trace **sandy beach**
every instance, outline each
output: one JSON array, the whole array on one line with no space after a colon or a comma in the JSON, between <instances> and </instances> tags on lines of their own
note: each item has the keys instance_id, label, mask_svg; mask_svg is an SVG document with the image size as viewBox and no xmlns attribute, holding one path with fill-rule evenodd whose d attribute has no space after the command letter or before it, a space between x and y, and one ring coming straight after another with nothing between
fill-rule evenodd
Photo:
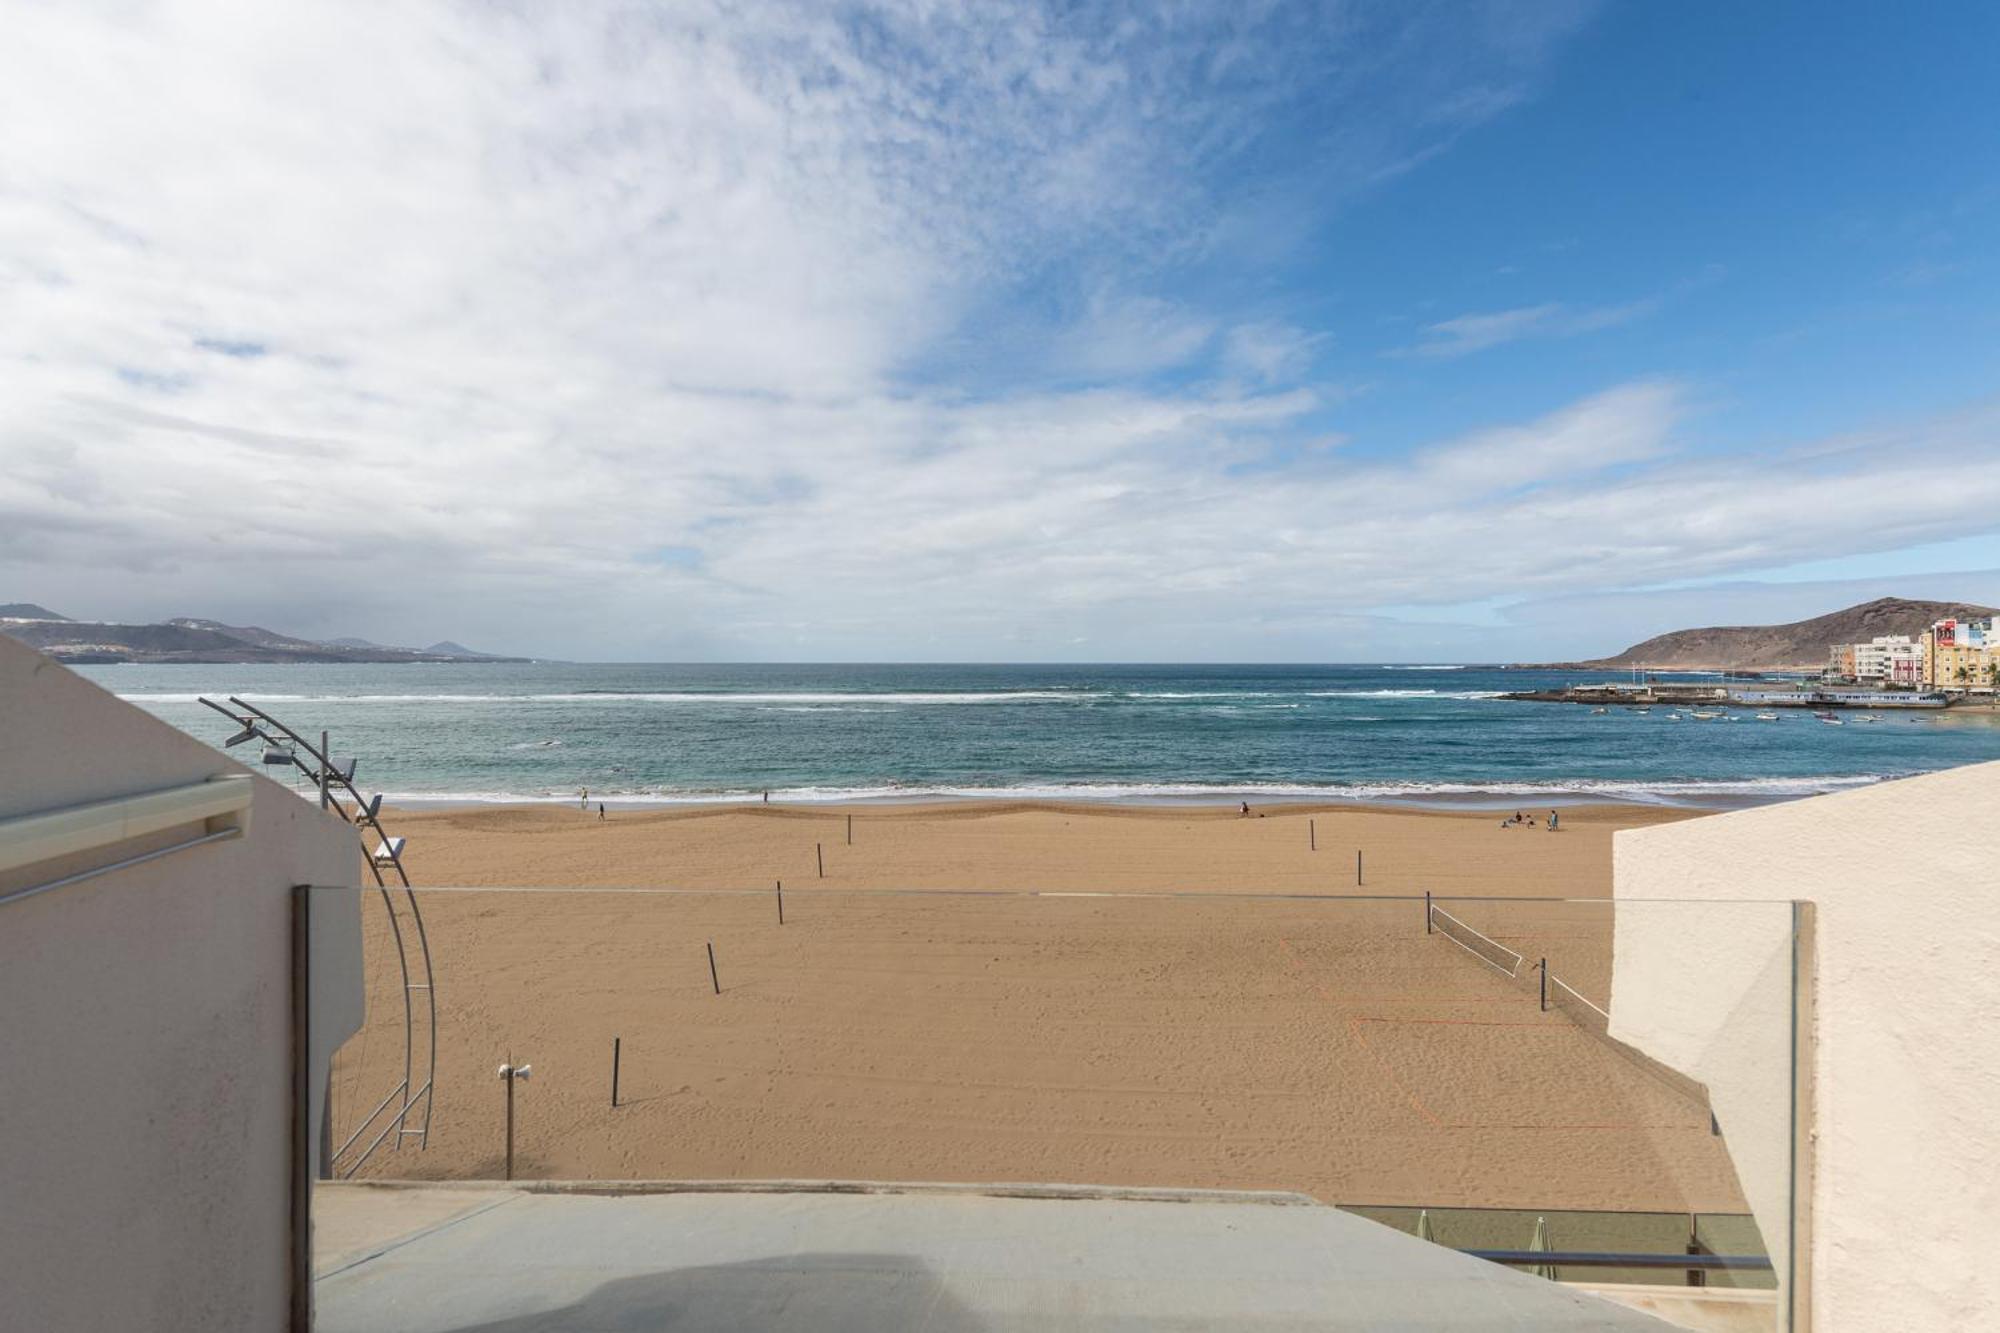
<instances>
[{"instance_id":1,"label":"sandy beach","mask_svg":"<svg viewBox=\"0 0 2000 1333\"><path fill-rule=\"evenodd\" d=\"M500 1175L503 1104L497 1064L531 1062L535 1077L518 1091L517 1173L542 1178L782 1178L1060 1182L1301 1190L1327 1202L1728 1211L1743 1207L1726 1154L1701 1107L1642 1071L1446 938L1424 933L1422 893L1498 899L1450 904L1463 919L1602 1000L1608 989L1610 914L1602 905L1526 900L1604 896L1614 829L1694 816L1689 810L1611 806L1564 809L1561 832L1503 828L1492 813L1272 807L1244 819L1233 809L959 804L927 807L773 807L598 813L573 807L490 807L396 815L431 936L440 1016L438 1106L429 1148L377 1153L364 1175L442 1178ZM335 1066L336 1132L342 1135L400 1071L400 1004L382 911L369 901L370 1023ZM621 1106L609 1104L613 1039L622 1043ZM722 993L714 993L705 948L713 943Z\"/></svg>"}]
</instances>

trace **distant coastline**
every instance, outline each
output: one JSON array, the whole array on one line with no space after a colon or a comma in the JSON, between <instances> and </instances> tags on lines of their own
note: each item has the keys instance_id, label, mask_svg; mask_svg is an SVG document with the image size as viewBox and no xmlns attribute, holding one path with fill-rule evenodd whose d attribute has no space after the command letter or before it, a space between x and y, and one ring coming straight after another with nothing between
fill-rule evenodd
<instances>
[{"instance_id":1,"label":"distant coastline","mask_svg":"<svg viewBox=\"0 0 2000 1333\"><path fill-rule=\"evenodd\" d=\"M0 604L0 632L26 643L58 661L71 665L166 664L223 665L454 663L527 663L534 659L482 653L447 640L420 649L378 644L362 639L309 640L254 626L237 626L210 619L185 617L143 624L77 620L32 603Z\"/></svg>"}]
</instances>

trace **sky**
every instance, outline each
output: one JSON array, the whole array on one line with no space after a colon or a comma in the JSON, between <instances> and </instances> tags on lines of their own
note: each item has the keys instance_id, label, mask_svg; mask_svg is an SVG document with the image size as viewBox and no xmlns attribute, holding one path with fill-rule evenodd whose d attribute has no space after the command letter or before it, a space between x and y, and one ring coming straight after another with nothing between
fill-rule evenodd
<instances>
[{"instance_id":1,"label":"sky","mask_svg":"<svg viewBox=\"0 0 2000 1333\"><path fill-rule=\"evenodd\" d=\"M0 4L0 597L102 621L198 615L289 632L594 660L1007 661L1501 661L1596 655L1673 627L1801 619L1884 593L2000 603L2000 116L1990 90L1997 7L1522 3L950 3L228 4Z\"/></svg>"}]
</instances>

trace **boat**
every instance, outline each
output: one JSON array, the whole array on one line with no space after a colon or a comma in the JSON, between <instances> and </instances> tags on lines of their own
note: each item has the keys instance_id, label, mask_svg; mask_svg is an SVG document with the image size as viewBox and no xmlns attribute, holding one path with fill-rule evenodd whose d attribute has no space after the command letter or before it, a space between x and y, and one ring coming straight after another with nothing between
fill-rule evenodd
<instances>
[{"instance_id":1,"label":"boat","mask_svg":"<svg viewBox=\"0 0 2000 1333\"><path fill-rule=\"evenodd\" d=\"M1755 715L1757 720L1775 722L1780 720L1779 714L1767 712L1761 712Z\"/></svg>"},{"instance_id":2,"label":"boat","mask_svg":"<svg viewBox=\"0 0 2000 1333\"><path fill-rule=\"evenodd\" d=\"M1714 720L1722 715L1712 711L1697 711L1692 712L1692 717L1698 720Z\"/></svg>"},{"instance_id":3,"label":"boat","mask_svg":"<svg viewBox=\"0 0 2000 1333\"><path fill-rule=\"evenodd\" d=\"M1824 723L1831 725L1843 725L1843 721L1830 711L1814 712L1815 717Z\"/></svg>"},{"instance_id":4,"label":"boat","mask_svg":"<svg viewBox=\"0 0 2000 1333\"><path fill-rule=\"evenodd\" d=\"M1608 709L1604 707L1597 707L1592 709L1592 713L1595 715L1604 715L1608 713Z\"/></svg>"}]
</instances>

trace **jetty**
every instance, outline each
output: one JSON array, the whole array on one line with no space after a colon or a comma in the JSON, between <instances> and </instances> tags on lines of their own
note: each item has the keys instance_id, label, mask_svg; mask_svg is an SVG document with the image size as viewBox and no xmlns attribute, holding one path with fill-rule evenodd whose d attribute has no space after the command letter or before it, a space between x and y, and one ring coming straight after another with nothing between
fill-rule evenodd
<instances>
[{"instance_id":1,"label":"jetty","mask_svg":"<svg viewBox=\"0 0 2000 1333\"><path fill-rule=\"evenodd\" d=\"M1750 688L1726 683L1668 683L1649 681L1642 683L1569 684L1559 687L1508 692L1498 697L1511 700L1633 707L1723 705L1755 708L1932 710L1950 707L1953 701L1946 693L1853 689L1830 689L1807 686L1775 687L1763 683Z\"/></svg>"}]
</instances>

